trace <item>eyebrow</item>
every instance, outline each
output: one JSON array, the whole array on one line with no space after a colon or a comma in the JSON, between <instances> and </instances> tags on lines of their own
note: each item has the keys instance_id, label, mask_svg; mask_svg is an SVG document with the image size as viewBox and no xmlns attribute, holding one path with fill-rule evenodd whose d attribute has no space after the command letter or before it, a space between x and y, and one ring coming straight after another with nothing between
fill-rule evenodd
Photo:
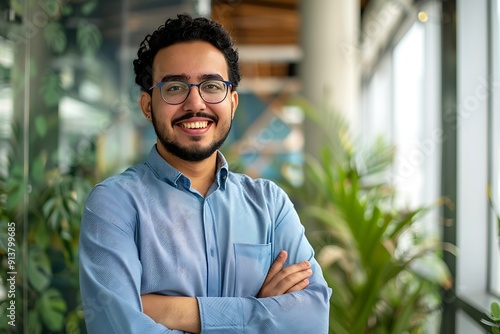
<instances>
[{"instance_id":1,"label":"eyebrow","mask_svg":"<svg viewBox=\"0 0 500 334\"><path fill-rule=\"evenodd\" d=\"M178 74L176 75L168 75L164 76L161 80L162 82L169 81L183 81L187 82L191 77L187 75L183 74ZM209 74L204 74L200 76L200 81L210 80L215 79L220 80L224 80L222 76L218 74L212 73L207 73Z\"/></svg>"}]
</instances>

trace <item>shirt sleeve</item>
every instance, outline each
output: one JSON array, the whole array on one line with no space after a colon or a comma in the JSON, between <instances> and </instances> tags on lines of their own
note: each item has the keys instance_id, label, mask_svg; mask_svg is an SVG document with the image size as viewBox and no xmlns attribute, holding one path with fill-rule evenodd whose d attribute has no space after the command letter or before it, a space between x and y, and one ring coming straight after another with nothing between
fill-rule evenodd
<instances>
[{"instance_id":1,"label":"shirt sleeve","mask_svg":"<svg viewBox=\"0 0 500 334\"><path fill-rule=\"evenodd\" d=\"M140 285L142 269L134 236L136 214L131 205L127 204L120 196L104 185L98 185L90 194L84 209L81 226L79 246L79 255L80 289L87 330L90 334L108 333L131 334L144 333L153 334L166 333L179 334L185 332L174 330L170 330L153 320L142 312L142 305L140 297Z\"/></svg>"},{"instance_id":2,"label":"shirt sleeve","mask_svg":"<svg viewBox=\"0 0 500 334\"><path fill-rule=\"evenodd\" d=\"M288 253L287 265L309 260L313 274L309 279L310 284L303 290L279 296L264 298L257 298L253 296L243 297L198 297L202 331L203 334L228 333L279 334L301 333L327 334L329 322L329 302L332 292L323 277L321 268L314 257L314 252L304 233L304 228L291 202L282 190L278 188L275 193L279 210L275 226L274 249L273 259L284 248Z\"/></svg>"}]
</instances>

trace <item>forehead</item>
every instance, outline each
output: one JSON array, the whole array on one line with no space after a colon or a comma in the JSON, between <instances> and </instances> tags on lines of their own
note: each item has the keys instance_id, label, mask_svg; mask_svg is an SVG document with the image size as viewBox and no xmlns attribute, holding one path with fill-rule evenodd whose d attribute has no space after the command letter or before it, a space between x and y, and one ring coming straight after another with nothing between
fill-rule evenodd
<instances>
[{"instance_id":1,"label":"forehead","mask_svg":"<svg viewBox=\"0 0 500 334\"><path fill-rule=\"evenodd\" d=\"M210 43L202 41L185 42L177 43L159 50L154 59L153 64L153 78L155 82L159 81L166 76L173 76L182 75L191 78L196 79L208 74L218 74L225 79L228 79L228 67L223 53Z\"/></svg>"}]
</instances>

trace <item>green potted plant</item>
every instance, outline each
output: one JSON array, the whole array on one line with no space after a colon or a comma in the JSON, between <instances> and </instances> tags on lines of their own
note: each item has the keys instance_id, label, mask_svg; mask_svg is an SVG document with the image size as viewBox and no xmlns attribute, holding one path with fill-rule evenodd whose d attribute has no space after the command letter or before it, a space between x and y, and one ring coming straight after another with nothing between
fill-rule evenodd
<instances>
[{"instance_id":1,"label":"green potted plant","mask_svg":"<svg viewBox=\"0 0 500 334\"><path fill-rule=\"evenodd\" d=\"M440 289L450 287L452 283L448 270L441 258L442 244L437 240L414 228L420 217L433 208L424 207L413 210L405 210L394 206L395 188L386 177L393 160L394 147L379 139L368 149L358 149L352 144L344 121L338 117L328 124L329 131L325 133L326 143L319 158L307 158L305 168L305 182L301 188L287 187L296 202L303 220L308 227L308 233L314 245L326 279L333 290L331 301L330 333L341 334L386 333L428 333L428 319L433 315L439 316L440 300Z\"/></svg>"},{"instance_id":2,"label":"green potted plant","mask_svg":"<svg viewBox=\"0 0 500 334\"><path fill-rule=\"evenodd\" d=\"M495 334L499 334L500 332L500 304L497 302L492 302L490 306L490 314L486 313L486 315L488 319L482 319L481 322L491 328L491 333Z\"/></svg>"}]
</instances>

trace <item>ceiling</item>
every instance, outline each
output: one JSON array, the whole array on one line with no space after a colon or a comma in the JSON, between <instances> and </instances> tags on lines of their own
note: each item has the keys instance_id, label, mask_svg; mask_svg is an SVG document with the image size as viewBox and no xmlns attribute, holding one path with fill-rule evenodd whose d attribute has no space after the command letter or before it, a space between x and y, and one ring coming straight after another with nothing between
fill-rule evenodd
<instances>
[{"instance_id":1,"label":"ceiling","mask_svg":"<svg viewBox=\"0 0 500 334\"><path fill-rule=\"evenodd\" d=\"M238 44L272 44L277 45L298 43L299 21L298 5L301 0L212 0L211 16L230 29ZM168 18L182 12L195 13L194 0L112 0L110 1L99 1L97 12L98 24L106 40L110 41L127 38L131 45L138 45L147 34L153 31ZM360 16L368 4L369 0L360 0ZM127 36L123 35L123 22L126 22ZM72 0L76 2L82 2L79 0Z\"/></svg>"},{"instance_id":2,"label":"ceiling","mask_svg":"<svg viewBox=\"0 0 500 334\"><path fill-rule=\"evenodd\" d=\"M299 3L303 1L307 4L304 0L239 0L237 6L226 1L212 1L211 16L230 31L240 51L242 73L248 82L248 78L275 78L294 77L297 71L297 67L300 62L300 22ZM368 4L368 0L360 0L360 17ZM259 80L259 85L263 84Z\"/></svg>"},{"instance_id":3,"label":"ceiling","mask_svg":"<svg viewBox=\"0 0 500 334\"><path fill-rule=\"evenodd\" d=\"M238 44L260 45L265 44L280 45L285 44L298 44L298 40L300 24L300 17L298 9L300 0L243 0L236 6L227 4L228 1L213 1L212 12L212 17L231 30L234 37ZM366 7L369 0L360 0L360 16Z\"/></svg>"},{"instance_id":4,"label":"ceiling","mask_svg":"<svg viewBox=\"0 0 500 334\"><path fill-rule=\"evenodd\" d=\"M300 0L198 0L211 5L211 17L226 27L232 34L240 51L247 46L263 45L273 49L271 53L272 61L260 59L256 60L243 57L241 61L243 76L248 77L280 77L293 75L295 64L299 60L289 59L300 53L299 44L300 14L298 9ZM112 0L99 2L96 11L96 17L97 23L110 49L116 49L121 44L129 45L127 53L132 58L137 50L138 46L145 36L156 29L165 22L166 18L173 17L178 13L196 13L195 4L199 1L187 0ZM360 0L360 16L368 4L369 0ZM275 61L277 53L282 60ZM78 3L83 0L70 0Z\"/></svg>"},{"instance_id":5,"label":"ceiling","mask_svg":"<svg viewBox=\"0 0 500 334\"><path fill-rule=\"evenodd\" d=\"M211 7L211 17L231 28L231 32L239 44L297 44L298 40L299 18L298 5L301 0L109 0L105 1L67 0L65 4L72 8L73 13L67 27L71 28L80 17L85 17L82 13L84 7L96 6L89 18L96 23L103 35L105 42L119 45L126 38L127 44L135 46L139 44L145 36L164 23L166 18L173 17L178 13L197 13L196 3L204 3ZM0 0L0 11L6 15L11 3L7 0ZM358 0L360 4L360 16L370 0Z\"/></svg>"}]
</instances>

